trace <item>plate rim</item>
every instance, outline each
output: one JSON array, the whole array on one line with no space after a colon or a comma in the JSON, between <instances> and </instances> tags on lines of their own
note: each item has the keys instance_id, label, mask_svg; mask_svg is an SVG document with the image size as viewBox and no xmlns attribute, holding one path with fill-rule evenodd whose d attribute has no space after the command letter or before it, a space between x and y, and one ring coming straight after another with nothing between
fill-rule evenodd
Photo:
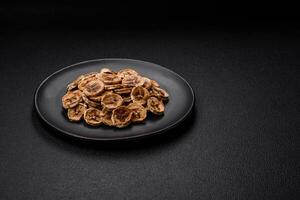
<instances>
[{"instance_id":1,"label":"plate rim","mask_svg":"<svg viewBox=\"0 0 300 200\"><path fill-rule=\"evenodd\" d=\"M75 63L62 68L54 72L45 78L38 86L35 90L34 95L34 106L36 111L41 119L48 125L52 128L56 130L69 136L81 139L92 141L119 141L135 139L142 138L149 136L160 134L172 129L178 125L182 122L188 117L192 110L194 106L195 100L195 95L192 87L182 76L175 72L169 69L158 64L146 61L134 59L124 58L100 58L98 59L92 59ZM177 76L185 82L189 88L192 95L192 102L188 109L186 113L173 123L159 130L148 132L141 134L129 136L125 136L112 138L97 138L79 135L76 134L69 131L64 130L56 126L52 123L47 120L42 114L39 108L38 103L37 96L39 91L44 84L53 76L69 68L82 64L97 61L103 61L106 60L123 60L146 63L153 65L153 64L158 66Z\"/></svg>"}]
</instances>

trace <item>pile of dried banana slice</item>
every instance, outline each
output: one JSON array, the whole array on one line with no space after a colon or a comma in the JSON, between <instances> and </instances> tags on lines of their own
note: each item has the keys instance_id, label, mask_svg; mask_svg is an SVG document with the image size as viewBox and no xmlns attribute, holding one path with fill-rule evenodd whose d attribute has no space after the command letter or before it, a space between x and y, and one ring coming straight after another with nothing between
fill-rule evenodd
<instances>
[{"instance_id":1,"label":"pile of dried banana slice","mask_svg":"<svg viewBox=\"0 0 300 200\"><path fill-rule=\"evenodd\" d=\"M67 86L67 93L62 98L62 102L63 108L67 109L68 120L77 122L83 118L88 125L97 126L103 124L120 128L127 126L132 122L140 122L146 119L148 111L156 115L160 115L164 113L165 105L169 98L168 93L160 87L160 85L155 81L140 75L135 70L127 68L116 72L104 67L100 72L93 72L80 76Z\"/></svg>"}]
</instances>

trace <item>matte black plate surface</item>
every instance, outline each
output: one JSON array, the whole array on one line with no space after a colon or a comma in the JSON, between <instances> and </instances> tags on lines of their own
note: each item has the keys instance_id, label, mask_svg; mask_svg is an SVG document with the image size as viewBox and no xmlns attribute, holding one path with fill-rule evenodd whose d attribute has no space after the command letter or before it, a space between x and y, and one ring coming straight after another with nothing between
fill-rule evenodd
<instances>
[{"instance_id":1,"label":"matte black plate surface","mask_svg":"<svg viewBox=\"0 0 300 200\"><path fill-rule=\"evenodd\" d=\"M66 134L80 138L95 140L118 140L136 138L163 132L172 128L180 122L183 121L190 112L194 103L194 94L192 89L188 83L179 75L172 71L156 64L137 60L125 59L99 59L97 60L92 60L79 63L66 67L54 73L44 80L37 89L34 98L36 110L41 118L48 124L54 128ZM139 124L134 124L122 129L114 128L105 126L95 127L88 126L83 122L77 123L69 122L61 105L61 98L66 92L66 85L80 75L90 72L97 71L104 67L110 68L113 70L119 70L127 66L134 69L139 73L155 80L168 92L170 96L169 101L166 105L164 115L159 117L149 115L145 121L145 123Z\"/></svg>"}]
</instances>

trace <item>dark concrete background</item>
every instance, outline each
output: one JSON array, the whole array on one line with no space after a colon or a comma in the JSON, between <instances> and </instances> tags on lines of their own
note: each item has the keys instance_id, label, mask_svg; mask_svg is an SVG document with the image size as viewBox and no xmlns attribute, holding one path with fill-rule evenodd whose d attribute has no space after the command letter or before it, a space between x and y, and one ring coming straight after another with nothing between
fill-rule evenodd
<instances>
[{"instance_id":1,"label":"dark concrete background","mask_svg":"<svg viewBox=\"0 0 300 200\"><path fill-rule=\"evenodd\" d=\"M142 26L124 20L117 24L110 26L106 23L86 26L74 23L67 26L69 20L53 25L60 18L37 16L42 18L35 20L27 13L24 20L8 16L0 33L0 89L1 93L0 110L0 199L273 199L299 199L299 129L300 31L296 21L269 19L249 21L240 24L241 20L230 23L221 20L222 24L214 23L218 16L201 25L201 20L194 24L186 18L177 27L176 20L168 20L165 14L164 20L171 24L160 23L156 24L158 17ZM33 96L35 89L44 78L63 67L77 62L91 59L114 57L140 59L160 64L182 75L194 88L196 99L194 112L180 127L162 136L139 141L122 143L88 143L65 137L42 124L33 108ZM3 16L9 12L0 12Z\"/></svg>"}]
</instances>

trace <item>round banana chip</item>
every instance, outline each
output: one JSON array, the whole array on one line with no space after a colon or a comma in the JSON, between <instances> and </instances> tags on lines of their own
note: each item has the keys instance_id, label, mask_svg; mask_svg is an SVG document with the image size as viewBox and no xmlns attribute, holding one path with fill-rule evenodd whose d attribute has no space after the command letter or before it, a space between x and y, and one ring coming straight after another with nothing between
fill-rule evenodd
<instances>
[{"instance_id":1,"label":"round banana chip","mask_svg":"<svg viewBox=\"0 0 300 200\"><path fill-rule=\"evenodd\" d=\"M99 79L105 83L106 84L117 84L121 82L121 78L120 78L113 72L107 71L103 71L105 72L102 72L97 75Z\"/></svg>"},{"instance_id":2,"label":"round banana chip","mask_svg":"<svg viewBox=\"0 0 300 200\"><path fill-rule=\"evenodd\" d=\"M106 91L101 94L102 97L107 94L112 94L114 92L110 91Z\"/></svg>"},{"instance_id":3,"label":"round banana chip","mask_svg":"<svg viewBox=\"0 0 300 200\"><path fill-rule=\"evenodd\" d=\"M100 72L101 73L103 73L108 72L113 73L113 71L111 69L107 68L102 68Z\"/></svg>"},{"instance_id":4,"label":"round banana chip","mask_svg":"<svg viewBox=\"0 0 300 200\"><path fill-rule=\"evenodd\" d=\"M82 98L85 103L90 107L92 107L96 108L101 106L101 104L97 102L91 100L87 97L84 95L82 95Z\"/></svg>"},{"instance_id":5,"label":"round banana chip","mask_svg":"<svg viewBox=\"0 0 300 200\"><path fill-rule=\"evenodd\" d=\"M124 87L126 88L115 89L114 92L121 95L122 94L130 94L132 90L132 87Z\"/></svg>"},{"instance_id":6,"label":"round banana chip","mask_svg":"<svg viewBox=\"0 0 300 200\"><path fill-rule=\"evenodd\" d=\"M69 91L77 88L78 86L79 81L83 79L85 77L82 75L80 76L75 80L74 81L67 85L67 90Z\"/></svg>"},{"instance_id":7,"label":"round banana chip","mask_svg":"<svg viewBox=\"0 0 300 200\"><path fill-rule=\"evenodd\" d=\"M130 103L132 100L130 96L126 97L128 96L124 97L123 98L123 102L126 103Z\"/></svg>"},{"instance_id":8,"label":"round banana chip","mask_svg":"<svg viewBox=\"0 0 300 200\"><path fill-rule=\"evenodd\" d=\"M87 96L96 96L100 94L100 93L104 91L104 83L102 81L98 80L93 80L95 81L91 81L86 84L84 88L83 93Z\"/></svg>"},{"instance_id":9,"label":"round banana chip","mask_svg":"<svg viewBox=\"0 0 300 200\"><path fill-rule=\"evenodd\" d=\"M85 104L81 103L79 103L76 107L72 108L69 108L67 114L70 121L80 121L80 120L82 117L87 107Z\"/></svg>"},{"instance_id":10,"label":"round banana chip","mask_svg":"<svg viewBox=\"0 0 300 200\"><path fill-rule=\"evenodd\" d=\"M154 96L158 98L159 99L167 100L169 96L169 94L164 90L160 88L156 87L152 87L151 92L150 91L151 96Z\"/></svg>"},{"instance_id":11,"label":"round banana chip","mask_svg":"<svg viewBox=\"0 0 300 200\"><path fill-rule=\"evenodd\" d=\"M86 84L94 80L97 80L98 79L97 76L98 73L94 72L92 73L91 73L87 75L83 76L85 77L81 79L78 83L78 87L82 92L85 88Z\"/></svg>"},{"instance_id":12,"label":"round banana chip","mask_svg":"<svg viewBox=\"0 0 300 200\"><path fill-rule=\"evenodd\" d=\"M104 95L103 96L101 102L102 106L107 109L111 110L116 108L122 105L123 101L122 97L120 95L113 93L108 93Z\"/></svg>"},{"instance_id":13,"label":"round banana chip","mask_svg":"<svg viewBox=\"0 0 300 200\"><path fill-rule=\"evenodd\" d=\"M118 77L120 77L122 80L125 76L130 75L128 76L133 75L135 76L139 74L135 71L135 70L127 68L125 69L123 69L117 72L119 73L117 73Z\"/></svg>"},{"instance_id":14,"label":"round banana chip","mask_svg":"<svg viewBox=\"0 0 300 200\"><path fill-rule=\"evenodd\" d=\"M122 85L125 86L130 87L141 86L143 85L145 80L144 79L143 80L141 76L137 75L125 75L123 79L122 80Z\"/></svg>"},{"instance_id":15,"label":"round banana chip","mask_svg":"<svg viewBox=\"0 0 300 200\"><path fill-rule=\"evenodd\" d=\"M100 96L92 96L88 97L89 99L90 100L94 102L101 103L102 95L98 95Z\"/></svg>"},{"instance_id":16,"label":"round banana chip","mask_svg":"<svg viewBox=\"0 0 300 200\"><path fill-rule=\"evenodd\" d=\"M130 124L132 115L132 111L125 106L120 106L112 111L112 121L115 126L119 128L125 127L126 126Z\"/></svg>"},{"instance_id":17,"label":"round banana chip","mask_svg":"<svg viewBox=\"0 0 300 200\"><path fill-rule=\"evenodd\" d=\"M95 108L91 108L87 109L84 113L84 119L86 123L93 126L97 126L101 124L102 123L101 116L101 111Z\"/></svg>"},{"instance_id":18,"label":"round banana chip","mask_svg":"<svg viewBox=\"0 0 300 200\"><path fill-rule=\"evenodd\" d=\"M160 87L160 86L155 80L151 80L151 85L155 87Z\"/></svg>"},{"instance_id":19,"label":"round banana chip","mask_svg":"<svg viewBox=\"0 0 300 200\"><path fill-rule=\"evenodd\" d=\"M155 97L150 97L147 101L147 107L149 111L155 114L160 115L164 112L164 106L163 102L159 100Z\"/></svg>"},{"instance_id":20,"label":"round banana chip","mask_svg":"<svg viewBox=\"0 0 300 200\"><path fill-rule=\"evenodd\" d=\"M147 99L148 99L149 95L149 93L147 89L141 86L136 86L138 87L134 87L131 92L131 98L133 101L134 102L142 104L142 105L145 104Z\"/></svg>"},{"instance_id":21,"label":"round banana chip","mask_svg":"<svg viewBox=\"0 0 300 200\"><path fill-rule=\"evenodd\" d=\"M146 77L142 77L143 81L144 79L144 83L145 84L141 85L147 89L150 89L152 85L151 80L150 79Z\"/></svg>"},{"instance_id":22,"label":"round banana chip","mask_svg":"<svg viewBox=\"0 0 300 200\"><path fill-rule=\"evenodd\" d=\"M110 90L119 89L123 87L123 85L121 84L115 84L111 85L105 85L105 90Z\"/></svg>"},{"instance_id":23,"label":"round banana chip","mask_svg":"<svg viewBox=\"0 0 300 200\"><path fill-rule=\"evenodd\" d=\"M73 90L75 91L68 91L62 98L62 104L65 109L72 108L78 105L82 99L82 95L81 91L77 90Z\"/></svg>"},{"instance_id":24,"label":"round banana chip","mask_svg":"<svg viewBox=\"0 0 300 200\"><path fill-rule=\"evenodd\" d=\"M97 96L89 97L90 100L93 101L100 103L101 103L102 99L103 96L107 94L111 94L114 92L110 91L106 91Z\"/></svg>"},{"instance_id":25,"label":"round banana chip","mask_svg":"<svg viewBox=\"0 0 300 200\"><path fill-rule=\"evenodd\" d=\"M129 109L132 110L132 116L131 120L134 122L143 121L147 116L147 109L140 104L138 103L130 103L128 106Z\"/></svg>"},{"instance_id":26,"label":"round banana chip","mask_svg":"<svg viewBox=\"0 0 300 200\"><path fill-rule=\"evenodd\" d=\"M107 94L111 94L113 92L111 91L104 91L104 92L97 96L92 96L88 97L89 100L99 103L101 103L102 99L103 96Z\"/></svg>"},{"instance_id":27,"label":"round banana chip","mask_svg":"<svg viewBox=\"0 0 300 200\"><path fill-rule=\"evenodd\" d=\"M101 119L104 124L109 126L113 126L114 125L112 119L112 111L108 110L104 108L103 110L102 108L101 115Z\"/></svg>"}]
</instances>

